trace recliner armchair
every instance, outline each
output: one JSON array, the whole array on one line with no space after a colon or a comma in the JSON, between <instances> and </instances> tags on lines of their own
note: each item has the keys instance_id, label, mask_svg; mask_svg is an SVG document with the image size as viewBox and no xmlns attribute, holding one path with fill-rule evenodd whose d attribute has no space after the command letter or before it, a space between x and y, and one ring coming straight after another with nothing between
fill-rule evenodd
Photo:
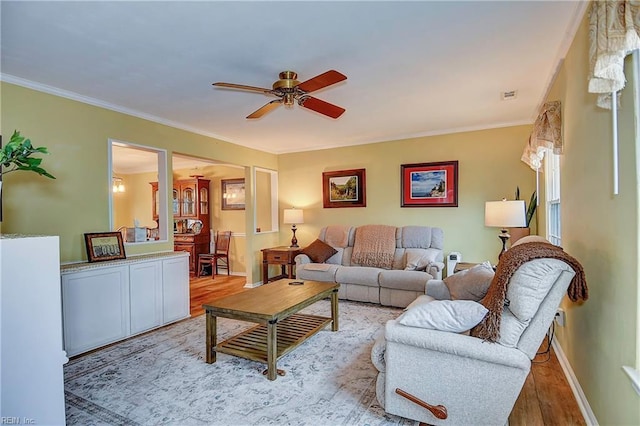
<instances>
[{"instance_id":1,"label":"recliner armchair","mask_svg":"<svg viewBox=\"0 0 640 426\"><path fill-rule=\"evenodd\" d=\"M468 335L402 325L398 319L387 322L383 336L375 343L371 358L379 371L376 390L379 402L388 413L435 425L506 424L528 374L534 358L576 271L561 259L542 258L529 261L521 265L510 278L506 295L509 303L502 312L499 341L493 343ZM443 281L433 280L428 283L427 294L445 297L449 294Z\"/></svg>"}]
</instances>

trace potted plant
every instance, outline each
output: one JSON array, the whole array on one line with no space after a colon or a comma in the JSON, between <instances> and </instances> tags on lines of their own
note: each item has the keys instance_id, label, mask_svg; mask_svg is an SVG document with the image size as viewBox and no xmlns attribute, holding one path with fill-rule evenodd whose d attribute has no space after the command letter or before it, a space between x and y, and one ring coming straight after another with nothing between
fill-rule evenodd
<instances>
[{"instance_id":1,"label":"potted plant","mask_svg":"<svg viewBox=\"0 0 640 426\"><path fill-rule=\"evenodd\" d=\"M535 190L531 196L528 206L526 206L526 210L525 219L526 226L524 227L509 228L510 240L512 245L514 243L522 237L530 235L530 224L535 214L537 206L537 194ZM515 195L515 200L520 200L520 191L518 186Z\"/></svg>"},{"instance_id":2,"label":"potted plant","mask_svg":"<svg viewBox=\"0 0 640 426\"><path fill-rule=\"evenodd\" d=\"M33 147L30 140L20 135L20 131L15 130L8 143L0 149L0 178L4 175L16 171L31 171L54 180L56 178L40 166L42 158L31 157L35 153L48 154L47 147ZM0 190L1 190L2 180L0 179Z\"/></svg>"}]
</instances>

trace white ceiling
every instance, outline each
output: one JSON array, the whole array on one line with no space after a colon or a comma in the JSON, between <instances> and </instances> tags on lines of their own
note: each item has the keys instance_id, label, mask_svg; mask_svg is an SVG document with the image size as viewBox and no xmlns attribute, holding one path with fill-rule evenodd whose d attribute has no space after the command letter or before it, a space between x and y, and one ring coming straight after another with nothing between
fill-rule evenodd
<instances>
[{"instance_id":1,"label":"white ceiling","mask_svg":"<svg viewBox=\"0 0 640 426\"><path fill-rule=\"evenodd\" d=\"M173 2L37 2L1 1L1 77L5 81L59 94L272 153L293 152L527 123L532 123L586 8L585 1L414 1L336 2L314 1L274 2L219 1ZM301 82L330 69L341 71L349 80L313 93L317 97L347 109L337 121L295 105L293 109L279 108L257 120L245 120L246 116L274 98L258 93L215 88L210 84L219 81L270 88L281 70L295 70ZM501 92L517 90L516 100L501 101Z\"/></svg>"}]
</instances>

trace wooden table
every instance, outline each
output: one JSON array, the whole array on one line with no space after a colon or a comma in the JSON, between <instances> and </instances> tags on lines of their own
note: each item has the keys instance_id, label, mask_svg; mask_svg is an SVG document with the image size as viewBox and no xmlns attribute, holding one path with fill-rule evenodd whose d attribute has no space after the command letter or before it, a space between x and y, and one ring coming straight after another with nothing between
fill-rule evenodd
<instances>
[{"instance_id":1,"label":"wooden table","mask_svg":"<svg viewBox=\"0 0 640 426\"><path fill-rule=\"evenodd\" d=\"M328 324L332 322L332 331L338 331L338 300L337 295L339 284L310 281L304 281L304 285L290 285L291 279L284 279L223 298L203 305L206 312L206 363L216 362L216 352L225 353L268 364L266 373L268 380L275 380L278 374L284 375L284 371L277 370L276 361L322 329ZM258 323L260 324L217 345L217 317L222 317ZM331 297L331 318L297 313L302 309L329 296Z\"/></svg>"},{"instance_id":2,"label":"wooden table","mask_svg":"<svg viewBox=\"0 0 640 426\"><path fill-rule=\"evenodd\" d=\"M295 260L296 256L301 253L302 249L297 247L293 248L285 246L279 246L281 247L266 248L261 250L263 254L263 283L265 284L270 281L274 281L283 278L287 278L291 279L295 278L294 274ZM278 276L270 278L268 276L269 264L281 265L281 274ZM285 270L288 265L288 272Z\"/></svg>"}]
</instances>

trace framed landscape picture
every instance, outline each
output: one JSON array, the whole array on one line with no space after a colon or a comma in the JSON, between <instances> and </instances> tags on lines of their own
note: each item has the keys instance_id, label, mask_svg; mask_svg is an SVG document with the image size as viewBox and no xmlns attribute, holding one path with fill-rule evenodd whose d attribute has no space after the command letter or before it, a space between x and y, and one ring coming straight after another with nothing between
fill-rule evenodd
<instances>
[{"instance_id":1,"label":"framed landscape picture","mask_svg":"<svg viewBox=\"0 0 640 426\"><path fill-rule=\"evenodd\" d=\"M366 195L365 191L366 181L366 173L365 169L353 169L333 172L323 172L323 208L366 207Z\"/></svg>"},{"instance_id":2,"label":"framed landscape picture","mask_svg":"<svg viewBox=\"0 0 640 426\"><path fill-rule=\"evenodd\" d=\"M122 236L121 232L105 232L103 233L84 233L87 254L89 262L103 261L119 259L126 259Z\"/></svg>"},{"instance_id":3,"label":"framed landscape picture","mask_svg":"<svg viewBox=\"0 0 640 426\"><path fill-rule=\"evenodd\" d=\"M458 207L458 161L441 162L412 164L401 165L401 207Z\"/></svg>"}]
</instances>

